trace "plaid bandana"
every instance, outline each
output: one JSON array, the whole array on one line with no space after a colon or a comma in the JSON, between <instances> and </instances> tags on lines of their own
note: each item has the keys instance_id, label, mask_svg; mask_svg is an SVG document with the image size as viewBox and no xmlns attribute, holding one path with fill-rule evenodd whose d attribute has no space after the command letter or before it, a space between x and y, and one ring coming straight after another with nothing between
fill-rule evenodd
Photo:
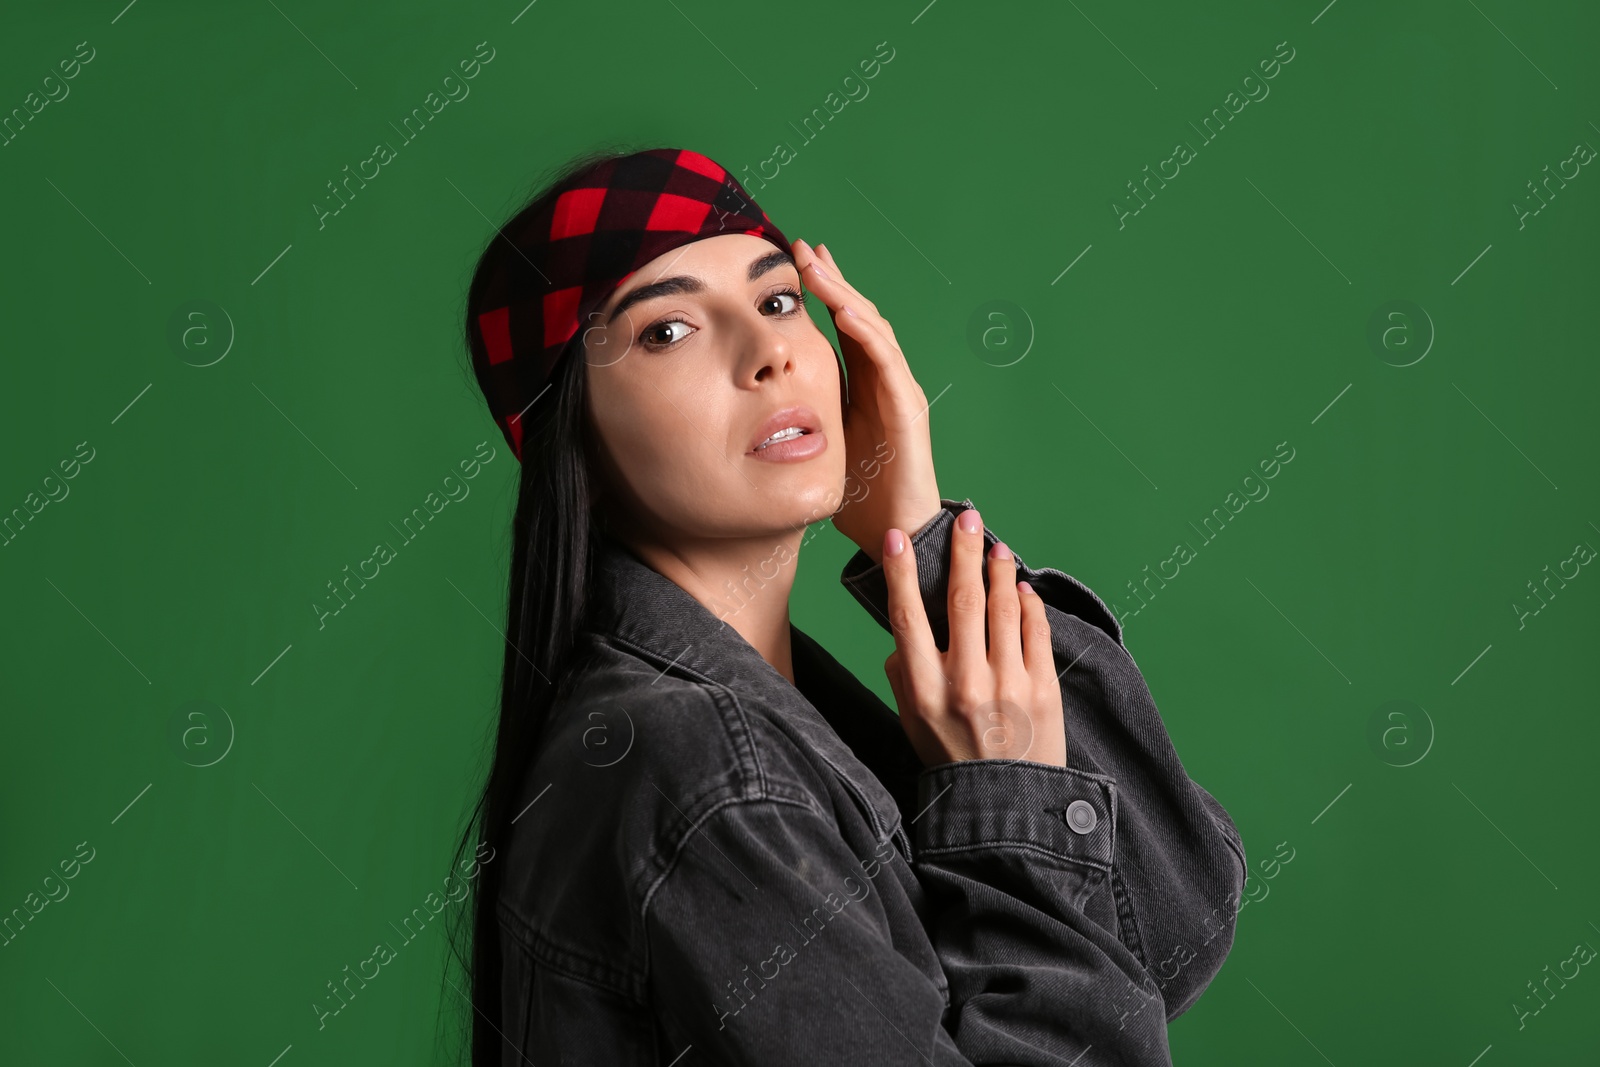
<instances>
[{"instance_id":1,"label":"plaid bandana","mask_svg":"<svg viewBox=\"0 0 1600 1067\"><path fill-rule=\"evenodd\" d=\"M474 369L493 416L520 462L523 415L545 388L562 353L579 328L632 273L664 252L699 239L734 232L765 238L787 253L791 244L730 173L706 156L684 149L650 149L601 164L579 177L515 233L502 232L521 254L507 259L507 271L488 286L488 302L504 305L478 315L477 321L486 356L473 355Z\"/></svg>"}]
</instances>

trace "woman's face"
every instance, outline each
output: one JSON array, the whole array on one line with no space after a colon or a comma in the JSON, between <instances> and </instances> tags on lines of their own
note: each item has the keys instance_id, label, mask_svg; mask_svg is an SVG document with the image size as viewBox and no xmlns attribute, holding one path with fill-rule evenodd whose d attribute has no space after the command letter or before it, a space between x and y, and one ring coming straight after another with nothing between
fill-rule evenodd
<instances>
[{"instance_id":1,"label":"woman's face","mask_svg":"<svg viewBox=\"0 0 1600 1067\"><path fill-rule=\"evenodd\" d=\"M796 532L831 515L841 502L846 470L838 364L832 346L801 305L799 276L791 257L764 239L744 234L724 234L683 244L640 268L610 297L584 331L589 415L599 437L604 484L632 534L667 546L704 539ZM812 432L790 444L753 451L772 431L798 425ZM794 406L805 411L768 420Z\"/></svg>"}]
</instances>

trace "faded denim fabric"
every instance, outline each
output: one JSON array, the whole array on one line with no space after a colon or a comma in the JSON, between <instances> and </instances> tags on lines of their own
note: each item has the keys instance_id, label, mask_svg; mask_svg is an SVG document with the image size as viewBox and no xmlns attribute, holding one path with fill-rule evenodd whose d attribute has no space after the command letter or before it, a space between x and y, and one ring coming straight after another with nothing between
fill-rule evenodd
<instances>
[{"instance_id":1,"label":"faded denim fabric","mask_svg":"<svg viewBox=\"0 0 1600 1067\"><path fill-rule=\"evenodd\" d=\"M1186 774L1113 614L1089 588L1059 570L1015 566L1046 602L1065 709L1068 767L990 759L921 766L892 710L800 629L791 627L796 684L791 685L728 624L624 549L610 544L599 559L582 659L564 679L544 743L522 786L498 908L503 955L503 1063L642 1065L1170 1065L1166 1023L1191 1006L1224 963L1247 867L1242 842L1225 809ZM971 501L945 500L942 513L913 536L925 605L940 649L948 648L946 597L952 522ZM888 632L882 568L858 551L840 581Z\"/></svg>"}]
</instances>

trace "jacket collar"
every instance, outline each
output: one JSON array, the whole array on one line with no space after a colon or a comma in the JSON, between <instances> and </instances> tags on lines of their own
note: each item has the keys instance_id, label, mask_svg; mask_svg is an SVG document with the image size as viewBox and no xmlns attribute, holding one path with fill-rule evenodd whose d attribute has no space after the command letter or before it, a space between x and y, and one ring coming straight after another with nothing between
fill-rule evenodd
<instances>
[{"instance_id":1,"label":"jacket collar","mask_svg":"<svg viewBox=\"0 0 1600 1067\"><path fill-rule=\"evenodd\" d=\"M766 691L789 682L757 652L741 634L670 579L648 566L621 543L601 535L596 541L586 620L588 628L624 645L634 653L675 666L733 689Z\"/></svg>"},{"instance_id":2,"label":"jacket collar","mask_svg":"<svg viewBox=\"0 0 1600 1067\"><path fill-rule=\"evenodd\" d=\"M725 687L742 699L754 699L778 711L853 785L886 808L890 799L908 825L915 812L916 776L923 767L906 737L895 712L811 637L790 622L794 681L792 685L735 629L670 579L648 566L621 543L601 535L595 539L586 621L586 627L663 671L671 670ZM894 812L879 811L887 823Z\"/></svg>"}]
</instances>

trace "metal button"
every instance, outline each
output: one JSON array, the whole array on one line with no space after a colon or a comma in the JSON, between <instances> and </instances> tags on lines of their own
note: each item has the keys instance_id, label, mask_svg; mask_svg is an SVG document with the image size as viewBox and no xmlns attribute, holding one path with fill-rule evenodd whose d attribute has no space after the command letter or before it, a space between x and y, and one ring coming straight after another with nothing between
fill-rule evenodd
<instances>
[{"instance_id":1,"label":"metal button","mask_svg":"<svg viewBox=\"0 0 1600 1067\"><path fill-rule=\"evenodd\" d=\"M1080 835L1087 834L1094 830L1098 822L1098 818L1094 808L1089 802L1080 799L1074 801L1065 808L1064 819L1069 828Z\"/></svg>"}]
</instances>

